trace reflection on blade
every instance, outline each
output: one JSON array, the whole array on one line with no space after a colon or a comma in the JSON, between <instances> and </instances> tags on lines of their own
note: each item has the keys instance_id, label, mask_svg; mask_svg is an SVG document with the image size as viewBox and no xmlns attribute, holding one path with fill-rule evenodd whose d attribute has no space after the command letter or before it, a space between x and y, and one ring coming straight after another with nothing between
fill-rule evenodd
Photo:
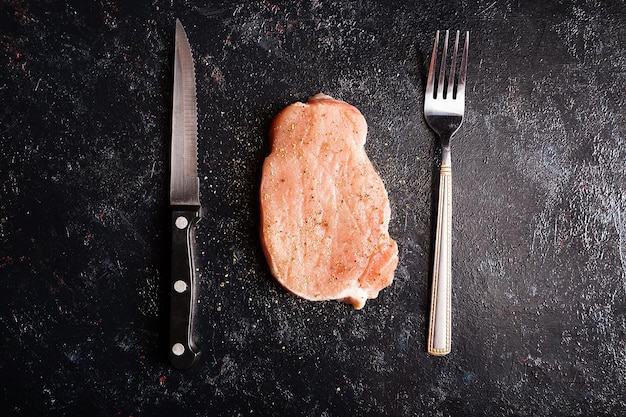
<instances>
[{"instance_id":1,"label":"reflection on blade","mask_svg":"<svg viewBox=\"0 0 626 417\"><path fill-rule=\"evenodd\" d=\"M197 114L196 91L194 65L190 46L182 24L177 19L176 26L173 99L172 130L171 167L170 203L174 205L199 205L199 180L197 174Z\"/></svg>"}]
</instances>

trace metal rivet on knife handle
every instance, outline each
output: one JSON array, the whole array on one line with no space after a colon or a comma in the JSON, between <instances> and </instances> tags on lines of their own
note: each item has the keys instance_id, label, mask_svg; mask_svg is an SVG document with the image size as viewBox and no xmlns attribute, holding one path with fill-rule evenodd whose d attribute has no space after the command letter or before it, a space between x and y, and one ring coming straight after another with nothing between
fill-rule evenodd
<instances>
[{"instance_id":1,"label":"metal rivet on knife handle","mask_svg":"<svg viewBox=\"0 0 626 417\"><path fill-rule=\"evenodd\" d=\"M185 351L185 347L181 343L177 343L172 346L172 353L177 356L179 356L183 355Z\"/></svg>"},{"instance_id":2,"label":"metal rivet on knife handle","mask_svg":"<svg viewBox=\"0 0 626 417\"><path fill-rule=\"evenodd\" d=\"M188 225L188 220L184 216L180 216L176 219L175 223L176 227L181 230L187 227Z\"/></svg>"},{"instance_id":3,"label":"metal rivet on knife handle","mask_svg":"<svg viewBox=\"0 0 626 417\"><path fill-rule=\"evenodd\" d=\"M188 287L187 283L182 280L177 280L174 284L174 290L178 293L182 293L186 291Z\"/></svg>"}]
</instances>

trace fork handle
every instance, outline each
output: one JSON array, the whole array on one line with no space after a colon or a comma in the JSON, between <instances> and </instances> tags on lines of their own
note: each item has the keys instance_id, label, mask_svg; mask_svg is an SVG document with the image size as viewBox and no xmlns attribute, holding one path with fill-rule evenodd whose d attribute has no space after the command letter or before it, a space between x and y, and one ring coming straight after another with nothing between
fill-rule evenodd
<instances>
[{"instance_id":1,"label":"fork handle","mask_svg":"<svg viewBox=\"0 0 626 417\"><path fill-rule=\"evenodd\" d=\"M452 219L451 215L452 209L451 164L447 161L443 161L441 165L435 242L430 319L428 337L428 353L437 356L442 356L450 353L451 349L451 227Z\"/></svg>"}]
</instances>

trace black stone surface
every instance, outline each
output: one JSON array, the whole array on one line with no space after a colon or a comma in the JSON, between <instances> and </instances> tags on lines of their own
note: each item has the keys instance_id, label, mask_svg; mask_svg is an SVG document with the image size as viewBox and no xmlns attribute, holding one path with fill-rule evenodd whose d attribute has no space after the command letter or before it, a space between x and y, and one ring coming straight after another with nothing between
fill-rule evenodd
<instances>
[{"instance_id":1,"label":"black stone surface","mask_svg":"<svg viewBox=\"0 0 626 417\"><path fill-rule=\"evenodd\" d=\"M3 0L0 4L0 409L2 416L484 416L626 416L626 109L626 6L622 0L526 1L371 1L325 0L232 2L168 1L49 1ZM284 106L322 91L358 106L370 125L366 148L387 186L392 206L391 233L401 248L395 282L360 312L338 302L310 303L287 294L270 276L258 240L257 192L270 119ZM198 343L204 353L197 367L181 373L167 365L168 195L168 157L174 23L177 17L184 23L196 58L200 136L199 148L202 201L206 213L197 231L199 275ZM422 116L423 88L434 31L447 28L471 31L466 120L453 142L454 207L453 270L453 352L444 359L424 353L429 302L433 187L437 156L436 143Z\"/></svg>"}]
</instances>

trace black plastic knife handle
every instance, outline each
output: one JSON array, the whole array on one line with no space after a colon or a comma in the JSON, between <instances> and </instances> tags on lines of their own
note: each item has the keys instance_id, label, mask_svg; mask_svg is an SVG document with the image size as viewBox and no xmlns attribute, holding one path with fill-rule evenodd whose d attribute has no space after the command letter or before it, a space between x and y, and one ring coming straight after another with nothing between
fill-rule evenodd
<instances>
[{"instance_id":1,"label":"black plastic knife handle","mask_svg":"<svg viewBox=\"0 0 626 417\"><path fill-rule=\"evenodd\" d=\"M192 233L193 229L200 218L200 207L174 207L172 211L171 281L170 288L171 297L170 310L170 335L169 354L171 363L175 368L184 369L191 367L198 358L201 353L194 343L193 330L194 309L196 301L196 284L193 250L193 243L195 239Z\"/></svg>"}]
</instances>

